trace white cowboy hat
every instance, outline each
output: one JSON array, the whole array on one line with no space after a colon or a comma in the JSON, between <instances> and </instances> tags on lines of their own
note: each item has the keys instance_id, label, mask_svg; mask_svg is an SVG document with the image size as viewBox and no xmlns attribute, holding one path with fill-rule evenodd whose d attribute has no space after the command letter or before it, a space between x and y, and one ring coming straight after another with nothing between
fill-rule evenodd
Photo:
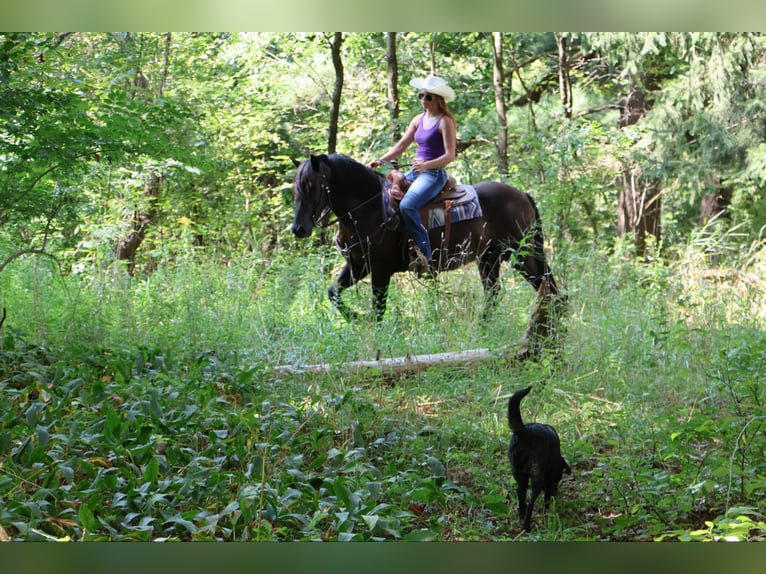
<instances>
[{"instance_id":1,"label":"white cowboy hat","mask_svg":"<svg viewBox=\"0 0 766 574\"><path fill-rule=\"evenodd\" d=\"M430 74L425 78L413 78L409 84L417 89L443 97L446 103L454 100L456 95L453 89L443 79Z\"/></svg>"}]
</instances>

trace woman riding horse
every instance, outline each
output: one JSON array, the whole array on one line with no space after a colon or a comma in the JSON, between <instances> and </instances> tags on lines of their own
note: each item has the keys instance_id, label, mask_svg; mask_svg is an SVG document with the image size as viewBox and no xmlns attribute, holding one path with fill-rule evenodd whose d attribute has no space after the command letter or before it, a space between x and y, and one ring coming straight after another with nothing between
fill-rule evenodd
<instances>
[{"instance_id":1,"label":"woman riding horse","mask_svg":"<svg viewBox=\"0 0 766 574\"><path fill-rule=\"evenodd\" d=\"M427 232L421 221L420 209L431 201L444 188L448 178L445 168L456 158L456 123L446 104L455 99L455 93L442 78L429 75L425 78L414 78L409 84L420 90L418 96L424 111L412 119L400 140L378 159L367 165L372 169L384 162L389 162L401 155L414 140L417 144L417 151L410 170L405 177L411 184L407 193L401 198L400 213L411 238L415 245L415 258L409 268L419 274L435 274L431 246Z\"/></svg>"},{"instance_id":2,"label":"woman riding horse","mask_svg":"<svg viewBox=\"0 0 766 574\"><path fill-rule=\"evenodd\" d=\"M292 231L298 237L308 237L316 226L329 226L330 213L334 214L339 227L336 243L347 261L328 292L331 301L347 319L354 315L341 299L342 292L367 276L371 276L376 319L382 319L386 309L387 291L393 274L408 270L408 234L399 229L390 229L383 207L384 176L344 155L332 154L312 156L298 165L294 183L295 209ZM488 297L488 309L492 307L500 287L500 264L508 260L538 292L543 282L551 296L559 296L559 291L544 254L542 226L536 204L530 195L501 182L484 181L474 185L481 208L481 216L453 223L449 234L444 234L444 228L435 227L428 230L430 243L437 246L440 270L455 269L473 260L477 261L482 284Z\"/></svg>"}]
</instances>

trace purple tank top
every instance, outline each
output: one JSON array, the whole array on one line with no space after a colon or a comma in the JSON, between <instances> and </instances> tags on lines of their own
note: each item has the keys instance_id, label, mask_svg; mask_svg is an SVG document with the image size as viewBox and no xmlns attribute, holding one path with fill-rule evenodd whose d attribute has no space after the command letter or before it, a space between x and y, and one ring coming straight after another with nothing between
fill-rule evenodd
<instances>
[{"instance_id":1,"label":"purple tank top","mask_svg":"<svg viewBox=\"0 0 766 574\"><path fill-rule=\"evenodd\" d=\"M438 119L431 128L426 129L423 127L424 113L421 118L417 129L414 138L418 146L416 157L428 161L442 156L445 152L443 137L438 128L441 122L443 116Z\"/></svg>"}]
</instances>

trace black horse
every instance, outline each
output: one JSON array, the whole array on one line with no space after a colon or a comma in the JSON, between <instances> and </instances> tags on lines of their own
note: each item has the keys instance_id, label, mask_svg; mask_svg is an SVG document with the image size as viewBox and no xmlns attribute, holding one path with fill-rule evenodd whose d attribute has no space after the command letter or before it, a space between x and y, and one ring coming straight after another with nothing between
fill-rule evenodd
<instances>
[{"instance_id":1,"label":"black horse","mask_svg":"<svg viewBox=\"0 0 766 574\"><path fill-rule=\"evenodd\" d=\"M393 274L407 270L409 262L408 235L403 225L392 230L384 212L382 196L386 179L383 175L344 155L312 155L309 160L298 163L294 182L295 210L292 232L299 238L308 238L315 226L324 227L330 224L330 215L334 214L340 228L335 241L347 262L328 291L329 298L346 319L355 315L341 300L341 293L369 274L371 278L376 320L381 319L386 309L387 291ZM443 227L428 230L434 258L439 271L455 269L476 259L490 309L500 288L499 273L501 262L510 260L512 264L537 291L545 281L549 294L557 296L559 292L544 253L542 228L536 204L530 195L506 184L488 181L475 184L483 215L474 219L452 223L447 238Z\"/></svg>"}]
</instances>

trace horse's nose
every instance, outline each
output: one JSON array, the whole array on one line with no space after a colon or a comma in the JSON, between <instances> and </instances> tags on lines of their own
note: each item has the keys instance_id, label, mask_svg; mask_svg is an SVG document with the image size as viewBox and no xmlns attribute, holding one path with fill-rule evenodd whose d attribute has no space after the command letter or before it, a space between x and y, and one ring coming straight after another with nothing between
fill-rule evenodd
<instances>
[{"instance_id":1,"label":"horse's nose","mask_svg":"<svg viewBox=\"0 0 766 574\"><path fill-rule=\"evenodd\" d=\"M311 229L306 229L302 224L295 223L290 227L294 235L299 238L304 238L308 237L311 233Z\"/></svg>"}]
</instances>

